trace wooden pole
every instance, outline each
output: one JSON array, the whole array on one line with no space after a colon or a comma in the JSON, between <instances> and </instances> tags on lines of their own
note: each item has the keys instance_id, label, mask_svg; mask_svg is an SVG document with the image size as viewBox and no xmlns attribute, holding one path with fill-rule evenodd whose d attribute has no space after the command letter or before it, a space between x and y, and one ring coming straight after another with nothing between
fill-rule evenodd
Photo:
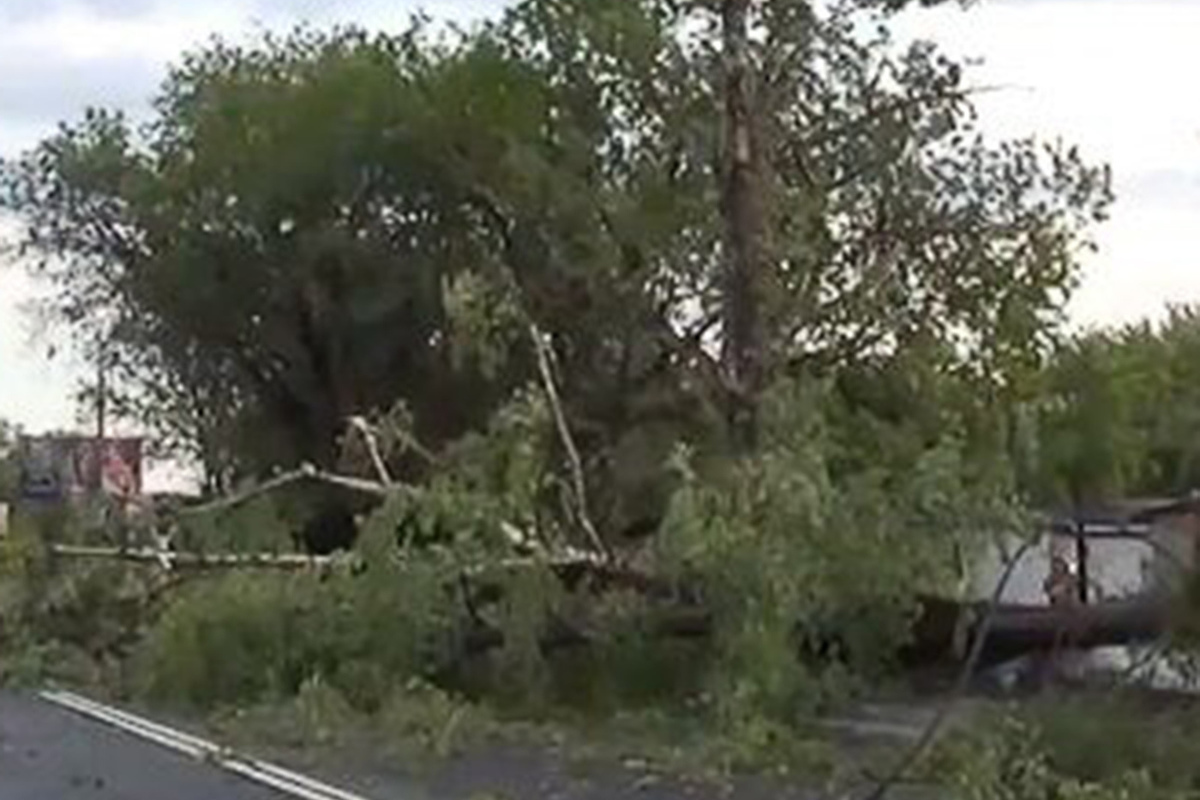
<instances>
[{"instance_id":1,"label":"wooden pole","mask_svg":"<svg viewBox=\"0 0 1200 800\"><path fill-rule=\"evenodd\" d=\"M1083 523L1077 523L1077 530L1075 539L1077 568L1077 590L1079 602L1083 605L1087 605L1089 597L1089 584L1090 580L1088 559L1089 555L1089 547L1083 529Z\"/></svg>"},{"instance_id":2,"label":"wooden pole","mask_svg":"<svg viewBox=\"0 0 1200 800\"><path fill-rule=\"evenodd\" d=\"M97 392L96 415L96 435L98 443L102 445L106 436L106 370L103 352L100 357L97 369Z\"/></svg>"}]
</instances>

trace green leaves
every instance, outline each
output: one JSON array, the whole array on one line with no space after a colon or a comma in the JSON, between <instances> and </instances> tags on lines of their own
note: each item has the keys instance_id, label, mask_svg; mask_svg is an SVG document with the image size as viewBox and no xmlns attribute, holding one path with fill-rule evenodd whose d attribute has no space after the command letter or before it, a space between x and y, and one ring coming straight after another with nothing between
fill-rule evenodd
<instances>
[{"instance_id":1,"label":"green leaves","mask_svg":"<svg viewBox=\"0 0 1200 800\"><path fill-rule=\"evenodd\" d=\"M675 495L658 542L662 567L700 586L705 603L714 610L721 663L713 679L735 682L720 691L742 711L790 723L827 697L830 685L821 678L832 663L846 663L854 674L878 674L905 641L919 595L953 592L959 577L958 553L970 552L988 537L1018 525L1011 487L1004 479L968 463L968 454L952 433L914 446L905 436L871 438L853 458L832 459L834 441L854 448L839 426L863 424L838 415L840 397L816 383L788 383L773 386L765 404L764 447L758 456L703 477L685 470L683 485ZM797 656L820 652L809 661L814 674L806 676L796 667ZM833 654L826 651L832 641L842 648Z\"/></svg>"},{"instance_id":2,"label":"green leaves","mask_svg":"<svg viewBox=\"0 0 1200 800\"><path fill-rule=\"evenodd\" d=\"M1042 397L1037 409L1041 455L1040 484L1058 493L1057 500L1088 501L1110 498L1121 493L1176 494L1188 491L1200 480L1195 444L1200 428L1195 372L1200 350L1200 329L1195 308L1174 306L1160 324L1145 323L1112 330L1098 330L1077 337L1057 353L1042 375Z\"/></svg>"},{"instance_id":3,"label":"green leaves","mask_svg":"<svg viewBox=\"0 0 1200 800\"><path fill-rule=\"evenodd\" d=\"M4 202L25 221L26 247L59 290L54 307L91 350L111 362L115 406L205 465L213 489L278 464L335 461L346 417L405 403L415 437L435 452L478 430L535 374L523 327L531 320L552 337L565 410L583 452L598 527L614 530L661 513L671 482L662 467L675 442L717 443L728 384L712 357L722 343L719 32L707 4L528 0L479 30L439 39L420 23L398 36L304 29L241 46L218 42L185 56L162 89L150 124L136 132L118 116L95 112L3 170ZM751 58L768 162L765 306L767 380L809 373L850 385L863 364L878 399L831 413L875 417L858 428L838 424L837 445L862 454L870 436L915 459L942 425L961 430L967 450L979 446L1002 404L1029 397L1039 362L1051 346L1089 223L1103 216L1109 200L1108 176L1069 147L985 140L975 128L966 72L927 42L900 48L885 30L864 34L879 8L854 2L818 5L789 0L762 5L752 16ZM431 470L411 454L395 458L397 474L420 482ZM530 460L554 473L555 449L541 446ZM538 488L538 503L558 504L553 491ZM831 470L848 469L849 457L832 454Z\"/></svg>"}]
</instances>

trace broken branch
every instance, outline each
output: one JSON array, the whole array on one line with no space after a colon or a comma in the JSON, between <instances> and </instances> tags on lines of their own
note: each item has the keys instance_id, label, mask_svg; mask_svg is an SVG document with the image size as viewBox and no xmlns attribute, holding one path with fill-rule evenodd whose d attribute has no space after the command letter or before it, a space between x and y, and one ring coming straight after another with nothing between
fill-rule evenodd
<instances>
[{"instance_id":1,"label":"broken branch","mask_svg":"<svg viewBox=\"0 0 1200 800\"><path fill-rule=\"evenodd\" d=\"M351 428L359 433L363 440L379 481L384 484L392 484L392 479L379 450L377 439L374 432L364 418L356 415L349 418L348 423Z\"/></svg>"},{"instance_id":2,"label":"broken branch","mask_svg":"<svg viewBox=\"0 0 1200 800\"><path fill-rule=\"evenodd\" d=\"M559 435L567 455L572 477L578 518L592 546L607 559L611 559L611 553L592 522L588 508L585 477L580 456L564 414L553 375L549 348L542 333L536 324L531 322L529 326L530 335L533 342L544 390L551 408Z\"/></svg>"},{"instance_id":3,"label":"broken branch","mask_svg":"<svg viewBox=\"0 0 1200 800\"><path fill-rule=\"evenodd\" d=\"M209 502L180 509L178 516L194 516L210 512L227 510L243 504L255 498L294 483L309 481L324 483L379 497L386 497L398 491L411 492L415 490L406 484L393 482L386 483L332 473L318 468L311 464L305 464L298 468L278 475L264 482L227 497L215 499Z\"/></svg>"}]
</instances>

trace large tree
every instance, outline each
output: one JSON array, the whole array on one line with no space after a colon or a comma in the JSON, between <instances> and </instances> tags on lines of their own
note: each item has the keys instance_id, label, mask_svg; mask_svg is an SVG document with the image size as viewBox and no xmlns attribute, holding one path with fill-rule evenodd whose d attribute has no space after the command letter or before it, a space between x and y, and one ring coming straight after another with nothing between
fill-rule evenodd
<instances>
[{"instance_id":1,"label":"large tree","mask_svg":"<svg viewBox=\"0 0 1200 800\"><path fill-rule=\"evenodd\" d=\"M305 32L243 48L218 44L191 55L171 73L146 129L134 132L120 116L95 112L5 168L3 199L25 222L27 252L59 289L57 311L77 326L92 358L108 357L144 419L161 424L208 461L253 469L300 458L331 462L346 416L403 399L432 447L482 423L509 390L533 377L528 323L549 334L566 409L606 516L619 528L639 513L624 506L658 502L652 486L672 441L721 431L730 402L785 374L840 373L851 363L876 371L918 352L934 370L997 392L1014 391L1044 352L1072 280L1088 222L1102 217L1109 198L1106 170L1085 164L1074 149L1026 141L990 143L975 129L962 69L927 43L898 46L871 2L812 4L795 0L745 5L741 82L755 139L753 184L737 190L737 133L730 121L729 27L718 5L664 0L526 0L495 23L456 38L436 40L415 29L400 37ZM734 194L757 207L745 318L731 306ZM750 319L749 349L737 346L734 319Z\"/></svg>"},{"instance_id":2,"label":"large tree","mask_svg":"<svg viewBox=\"0 0 1200 800\"><path fill-rule=\"evenodd\" d=\"M488 391L469 371L450 369L442 292L445 279L483 258L473 225L428 149L439 121L439 97L451 103L459 64L410 43L341 32L330 35L304 33L248 50L220 44L191 56L173 71L156 102L157 117L136 134L120 116L96 112L48 140L8 172L9 198L24 217L37 271L58 283L58 314L76 325L86 354L107 363L115 386L131 385L140 410L210 462L231 459L251 468L306 459L329 465L347 416L403 398L413 407L425 433L436 440L477 422ZM428 81L443 81L446 89L429 89Z\"/></svg>"}]
</instances>

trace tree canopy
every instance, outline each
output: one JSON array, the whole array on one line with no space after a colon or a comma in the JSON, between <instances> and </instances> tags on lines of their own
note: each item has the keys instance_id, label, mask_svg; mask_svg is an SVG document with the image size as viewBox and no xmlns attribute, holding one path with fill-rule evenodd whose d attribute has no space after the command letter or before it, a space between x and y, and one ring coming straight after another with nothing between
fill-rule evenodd
<instances>
[{"instance_id":1,"label":"tree canopy","mask_svg":"<svg viewBox=\"0 0 1200 800\"><path fill-rule=\"evenodd\" d=\"M160 449L200 461L213 496L255 478L273 490L294 477L357 485L374 499L360 507L322 495L307 519L346 559L229 558L224 565L306 565L299 573L219 574L204 548L277 548L295 528L291 503L248 490L173 516L178 571L166 582L130 577L124 560L164 556L116 548L113 563L3 558L0 628L82 646L135 691L209 707L315 700L411 731L414 694L436 702L437 746L474 724L440 692L544 700L595 683L620 694L685 697L688 715L712 714L737 765L768 749L813 743L801 726L853 678L874 677L923 635L932 650L991 625L991 613L962 627L970 552L988 536L1030 529L1025 503L1086 503L1130 491L1179 492L1197 481L1199 313L1177 308L1164 323L1067 336L1063 312L1091 237L1112 201L1109 172L1066 143L988 138L976 123L969 70L927 41L897 42L889 23L911 0L522 0L493 22L441 33L420 18L401 34L308 29L195 49L170 70L144 126L96 108L0 169L0 206L20 220L22 261L56 290L49 309L106 379L109 407L148 429ZM553 642L584 646L558 664L563 687L549 679ZM346 434L351 422L375 434L382 455ZM186 555L207 574L179 591ZM0 500L5 490L5 427L0 424ZM316 704L295 718L328 728Z\"/></svg>"},{"instance_id":2,"label":"tree canopy","mask_svg":"<svg viewBox=\"0 0 1200 800\"><path fill-rule=\"evenodd\" d=\"M703 3L526 0L492 24L441 36L419 21L399 36L305 29L242 46L219 42L185 56L158 92L151 122L137 129L118 113L93 110L2 170L0 199L24 221L24 253L58 290L53 311L73 328L87 357L110 365L115 405L206 466L213 487L297 459L333 464L347 417L404 404L418 438L435 451L486 420L536 374L529 325L549 335L566 409L609 519L618 528L638 513L623 507L658 474L676 441L721 442L722 409L734 385L717 352L728 337L722 264L728 245L721 201L724 139L722 19ZM1090 224L1103 218L1110 198L1107 168L1088 165L1074 147L1031 140L991 142L976 129L965 70L928 42L897 43L888 32L889 3L783 1L749 11L746 61L761 159L762 252L754 279L763 384L801 375L836 378L845 402L881 420L927 415L915 397L931 387L956 404L930 416L918 449L999 399L1021 397L1054 338ZM427 465L410 457L398 467L417 477Z\"/></svg>"}]
</instances>

